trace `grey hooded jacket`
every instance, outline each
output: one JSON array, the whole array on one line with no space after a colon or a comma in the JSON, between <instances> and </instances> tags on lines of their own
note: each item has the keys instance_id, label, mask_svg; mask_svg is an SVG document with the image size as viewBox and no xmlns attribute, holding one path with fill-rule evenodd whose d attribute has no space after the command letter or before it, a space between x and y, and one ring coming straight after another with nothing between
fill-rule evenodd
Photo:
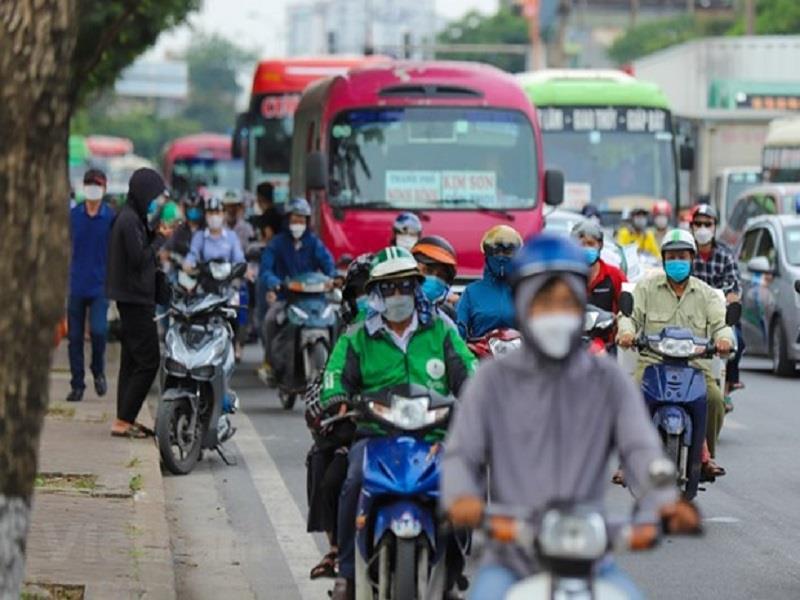
<instances>
[{"instance_id":1,"label":"grey hooded jacket","mask_svg":"<svg viewBox=\"0 0 800 600\"><path fill-rule=\"evenodd\" d=\"M609 460L614 450L619 454L628 480L635 488L646 479L651 461L663 456L660 442L645 408L644 400L630 378L609 358L592 356L577 347L565 361L557 362L544 358L527 345L498 360L484 362L464 390L446 442L443 466L442 503L446 508L459 497L467 495L485 497L487 464L490 468L491 503L539 512L554 500L575 500L601 507L609 473ZM490 543L483 553L483 562L505 565L522 577L537 571L534 559L518 547ZM642 501L640 519L654 520L657 506L675 499L674 491L650 492Z\"/></svg>"}]
</instances>

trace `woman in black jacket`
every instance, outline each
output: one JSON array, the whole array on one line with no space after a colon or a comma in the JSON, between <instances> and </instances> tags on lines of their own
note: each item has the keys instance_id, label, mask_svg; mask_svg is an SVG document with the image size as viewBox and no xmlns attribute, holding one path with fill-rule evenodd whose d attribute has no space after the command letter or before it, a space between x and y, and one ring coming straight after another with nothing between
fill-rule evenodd
<instances>
[{"instance_id":1,"label":"woman in black jacket","mask_svg":"<svg viewBox=\"0 0 800 600\"><path fill-rule=\"evenodd\" d=\"M160 353L157 329L155 320L157 253L165 239L148 231L147 210L153 200L163 203L166 187L162 178L154 169L142 168L134 172L129 182L127 201L118 214L111 231L108 262L107 293L109 298L115 300L120 314L121 330L121 355L117 391L117 418L112 428L112 435L126 437L144 437L152 435L152 431L137 423L136 419L159 368Z\"/></svg>"}]
</instances>

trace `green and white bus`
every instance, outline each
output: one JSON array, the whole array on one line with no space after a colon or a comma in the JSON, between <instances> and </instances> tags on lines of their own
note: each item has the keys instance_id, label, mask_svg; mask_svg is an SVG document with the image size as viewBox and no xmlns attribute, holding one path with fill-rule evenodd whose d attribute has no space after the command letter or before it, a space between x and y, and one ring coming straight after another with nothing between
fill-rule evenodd
<instances>
[{"instance_id":1,"label":"green and white bus","mask_svg":"<svg viewBox=\"0 0 800 600\"><path fill-rule=\"evenodd\" d=\"M589 202L598 208L606 225L614 225L626 210L635 207L649 208L658 200L668 200L677 216L679 204L679 179L678 156L671 114L666 97L655 84L640 81L620 71L608 70L547 70L517 75L518 81L537 109L543 138L543 152L547 168L560 169L566 177L564 208L580 210ZM682 167L691 169L693 160L692 150L687 148L680 151Z\"/></svg>"}]
</instances>

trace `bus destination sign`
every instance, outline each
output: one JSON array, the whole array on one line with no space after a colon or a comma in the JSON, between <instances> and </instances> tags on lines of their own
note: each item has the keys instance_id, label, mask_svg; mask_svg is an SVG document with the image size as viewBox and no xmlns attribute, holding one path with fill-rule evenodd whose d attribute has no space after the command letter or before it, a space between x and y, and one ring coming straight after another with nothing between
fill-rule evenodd
<instances>
[{"instance_id":1,"label":"bus destination sign","mask_svg":"<svg viewBox=\"0 0 800 600\"><path fill-rule=\"evenodd\" d=\"M572 131L576 132L591 131L621 131L641 133L648 133L671 132L671 127L667 111L659 109L632 107L548 107L537 109L539 121L542 131Z\"/></svg>"}]
</instances>

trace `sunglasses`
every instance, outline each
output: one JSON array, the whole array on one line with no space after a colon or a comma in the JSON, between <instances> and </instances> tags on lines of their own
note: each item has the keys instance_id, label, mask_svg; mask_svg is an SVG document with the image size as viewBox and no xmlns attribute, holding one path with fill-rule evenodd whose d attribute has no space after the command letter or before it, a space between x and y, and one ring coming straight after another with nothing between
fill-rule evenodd
<instances>
[{"instance_id":1,"label":"sunglasses","mask_svg":"<svg viewBox=\"0 0 800 600\"><path fill-rule=\"evenodd\" d=\"M486 254L491 256L496 255L509 256L513 256L516 252L518 250L518 246L515 244L507 244L499 243L488 246L485 246L484 250Z\"/></svg>"},{"instance_id":2,"label":"sunglasses","mask_svg":"<svg viewBox=\"0 0 800 600\"><path fill-rule=\"evenodd\" d=\"M401 295L410 295L414 292L416 285L416 281L411 279L404 279L402 280L396 280L382 281L378 283L378 288L382 296L386 297L391 296L399 292Z\"/></svg>"},{"instance_id":3,"label":"sunglasses","mask_svg":"<svg viewBox=\"0 0 800 600\"><path fill-rule=\"evenodd\" d=\"M716 224L712 221L693 221L692 224L693 227L702 228L710 228L714 226Z\"/></svg>"}]
</instances>

